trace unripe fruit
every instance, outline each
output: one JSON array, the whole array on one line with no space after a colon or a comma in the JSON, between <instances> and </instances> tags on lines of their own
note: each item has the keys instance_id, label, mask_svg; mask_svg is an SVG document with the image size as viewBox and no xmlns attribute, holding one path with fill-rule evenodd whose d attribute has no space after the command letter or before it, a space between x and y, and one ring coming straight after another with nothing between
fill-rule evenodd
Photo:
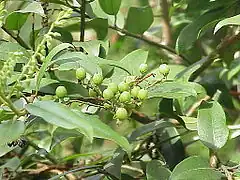
<instances>
[{"instance_id":1,"label":"unripe fruit","mask_svg":"<svg viewBox=\"0 0 240 180\"><path fill-rule=\"evenodd\" d=\"M97 95L97 94L93 89L89 89L89 96L92 97L96 97Z\"/></svg>"},{"instance_id":2,"label":"unripe fruit","mask_svg":"<svg viewBox=\"0 0 240 180\"><path fill-rule=\"evenodd\" d=\"M114 93L112 92L113 91L108 88L103 91L103 95L104 99L109 100L113 98L114 97Z\"/></svg>"},{"instance_id":3,"label":"unripe fruit","mask_svg":"<svg viewBox=\"0 0 240 180\"><path fill-rule=\"evenodd\" d=\"M106 103L104 103L104 108L107 109L111 109L112 107L110 104Z\"/></svg>"},{"instance_id":4,"label":"unripe fruit","mask_svg":"<svg viewBox=\"0 0 240 180\"><path fill-rule=\"evenodd\" d=\"M131 100L131 96L129 92L125 91L122 93L121 94L119 98L119 101L123 103L128 102Z\"/></svg>"},{"instance_id":5,"label":"unripe fruit","mask_svg":"<svg viewBox=\"0 0 240 180\"><path fill-rule=\"evenodd\" d=\"M138 86L134 86L132 90L131 89L131 94L133 97L137 97L138 94L141 88Z\"/></svg>"},{"instance_id":6,"label":"unripe fruit","mask_svg":"<svg viewBox=\"0 0 240 180\"><path fill-rule=\"evenodd\" d=\"M119 120L123 120L127 119L128 115L128 113L126 109L124 108L118 108L116 112L116 118Z\"/></svg>"},{"instance_id":7,"label":"unripe fruit","mask_svg":"<svg viewBox=\"0 0 240 180\"><path fill-rule=\"evenodd\" d=\"M144 100L147 98L148 91L144 89L140 89L142 90L139 90L138 95L137 97L139 98L137 99Z\"/></svg>"},{"instance_id":8,"label":"unripe fruit","mask_svg":"<svg viewBox=\"0 0 240 180\"><path fill-rule=\"evenodd\" d=\"M139 67L139 71L143 74L147 72L148 70L148 65L144 63L145 64L141 64Z\"/></svg>"},{"instance_id":9,"label":"unripe fruit","mask_svg":"<svg viewBox=\"0 0 240 180\"><path fill-rule=\"evenodd\" d=\"M65 87L63 86L58 86L55 92L57 97L62 98L66 96L67 95L67 91Z\"/></svg>"},{"instance_id":10,"label":"unripe fruit","mask_svg":"<svg viewBox=\"0 0 240 180\"><path fill-rule=\"evenodd\" d=\"M159 73L164 75L165 76L169 74L170 69L168 65L166 64L161 64L159 67Z\"/></svg>"},{"instance_id":11,"label":"unripe fruit","mask_svg":"<svg viewBox=\"0 0 240 180\"><path fill-rule=\"evenodd\" d=\"M101 74L97 73L95 74L94 74L92 78L92 82L96 85L100 85L101 84L103 80L103 76Z\"/></svg>"},{"instance_id":12,"label":"unripe fruit","mask_svg":"<svg viewBox=\"0 0 240 180\"><path fill-rule=\"evenodd\" d=\"M129 85L127 83L123 82L121 82L118 86L118 88L120 92L127 91L129 89Z\"/></svg>"},{"instance_id":13,"label":"unripe fruit","mask_svg":"<svg viewBox=\"0 0 240 180\"><path fill-rule=\"evenodd\" d=\"M117 84L113 83L109 83L108 85L108 89L110 89L114 94L117 93L118 89L118 88Z\"/></svg>"},{"instance_id":14,"label":"unripe fruit","mask_svg":"<svg viewBox=\"0 0 240 180\"><path fill-rule=\"evenodd\" d=\"M81 80L85 79L86 75L86 72L84 68L81 67L77 69L76 72L76 78L80 80Z\"/></svg>"}]
</instances>

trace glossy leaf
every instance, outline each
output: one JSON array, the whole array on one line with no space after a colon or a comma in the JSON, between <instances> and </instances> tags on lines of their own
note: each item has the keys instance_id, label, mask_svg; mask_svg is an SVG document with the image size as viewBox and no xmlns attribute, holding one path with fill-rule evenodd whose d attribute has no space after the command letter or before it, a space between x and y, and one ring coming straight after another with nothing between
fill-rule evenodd
<instances>
[{"instance_id":1,"label":"glossy leaf","mask_svg":"<svg viewBox=\"0 0 240 180\"><path fill-rule=\"evenodd\" d=\"M6 18L5 22L4 27L9 30L20 30L22 26L23 26L26 21L28 17L28 14L17 12L13 12L9 14Z\"/></svg>"},{"instance_id":2,"label":"glossy leaf","mask_svg":"<svg viewBox=\"0 0 240 180\"><path fill-rule=\"evenodd\" d=\"M159 97L172 99L176 99L184 97L192 96L196 96L197 94L197 92L193 89L191 84L189 83L171 82L165 82L161 84L159 84L151 88L149 88L149 93L148 97L150 98Z\"/></svg>"},{"instance_id":3,"label":"glossy leaf","mask_svg":"<svg viewBox=\"0 0 240 180\"><path fill-rule=\"evenodd\" d=\"M127 18L126 23L126 28L129 32L137 34L142 34L150 27L153 22L153 15L152 8L150 7L130 7Z\"/></svg>"},{"instance_id":4,"label":"glossy leaf","mask_svg":"<svg viewBox=\"0 0 240 180\"><path fill-rule=\"evenodd\" d=\"M28 4L25 8L18 11L16 12L25 13L33 13L38 14L43 17L45 16L44 11L42 7L40 2L33 1L32 3Z\"/></svg>"},{"instance_id":5,"label":"glossy leaf","mask_svg":"<svg viewBox=\"0 0 240 180\"><path fill-rule=\"evenodd\" d=\"M84 114L76 113L71 110L66 106L62 105L62 104L50 101L39 101L31 104L28 104L26 108L28 112L32 114L33 115L38 116L42 118L49 123L63 128L70 129L76 129L80 132L86 136L92 141L93 137L93 128L91 124L87 121L92 118L90 116L86 117Z\"/></svg>"},{"instance_id":6,"label":"glossy leaf","mask_svg":"<svg viewBox=\"0 0 240 180\"><path fill-rule=\"evenodd\" d=\"M223 27L225 26L234 25L240 25L240 15L238 15L228 18L225 19L219 22L218 23L215 27L214 32L214 34Z\"/></svg>"},{"instance_id":7,"label":"glossy leaf","mask_svg":"<svg viewBox=\"0 0 240 180\"><path fill-rule=\"evenodd\" d=\"M192 156L184 160L176 166L172 172L172 174L169 179L170 180L189 180L193 178L194 176L194 179L205 179L214 180L221 179L221 173L209 167L209 165L208 161L200 157L196 156Z\"/></svg>"},{"instance_id":8,"label":"glossy leaf","mask_svg":"<svg viewBox=\"0 0 240 180\"><path fill-rule=\"evenodd\" d=\"M139 68L140 64L145 63L146 63L148 56L148 52L141 49L140 49L132 52L127 55L121 60L120 59L119 63L128 70L129 74L121 69L115 69L114 72L113 76L111 78L113 82L118 83L124 80L125 77L129 75L137 76L140 75Z\"/></svg>"},{"instance_id":9,"label":"glossy leaf","mask_svg":"<svg viewBox=\"0 0 240 180\"><path fill-rule=\"evenodd\" d=\"M79 111L74 110L75 113L80 114L83 116L85 116L89 123L92 125L93 129L93 133L94 137L98 138L107 139L112 141L116 143L122 147L125 150L129 153L132 151L131 146L126 138L120 135L107 125L100 120L98 116L94 115L90 115L84 114Z\"/></svg>"},{"instance_id":10,"label":"glossy leaf","mask_svg":"<svg viewBox=\"0 0 240 180\"><path fill-rule=\"evenodd\" d=\"M16 140L22 135L23 135L25 128L24 122L22 121L14 121L16 122L10 121L3 121L0 125L0 137L1 141L0 142L0 146L2 146L6 145L6 144Z\"/></svg>"},{"instance_id":11,"label":"glossy leaf","mask_svg":"<svg viewBox=\"0 0 240 180\"><path fill-rule=\"evenodd\" d=\"M154 160L150 161L147 165L146 172L147 180L154 180L158 179L163 180L168 180L171 174L171 171L163 166L161 162L156 160Z\"/></svg>"},{"instance_id":12,"label":"glossy leaf","mask_svg":"<svg viewBox=\"0 0 240 180\"><path fill-rule=\"evenodd\" d=\"M142 126L138 128L134 131L132 133L130 137L129 138L130 141L134 141L139 140L137 139L142 137L140 136L146 135L146 134L154 131L160 128L174 127L173 126L173 124L169 122L161 121L156 121L152 122L146 125Z\"/></svg>"},{"instance_id":13,"label":"glossy leaf","mask_svg":"<svg viewBox=\"0 0 240 180\"><path fill-rule=\"evenodd\" d=\"M212 149L218 149L224 146L228 139L229 131L226 124L226 117L223 109L220 104L216 101L212 101L210 102L204 102L202 103L198 112L198 125L197 123L198 130L198 134L200 138L201 141L208 147Z\"/></svg>"},{"instance_id":14,"label":"glossy leaf","mask_svg":"<svg viewBox=\"0 0 240 180\"><path fill-rule=\"evenodd\" d=\"M101 7L104 12L110 15L116 15L118 12L121 4L121 0L99 0L99 3Z\"/></svg>"}]
</instances>

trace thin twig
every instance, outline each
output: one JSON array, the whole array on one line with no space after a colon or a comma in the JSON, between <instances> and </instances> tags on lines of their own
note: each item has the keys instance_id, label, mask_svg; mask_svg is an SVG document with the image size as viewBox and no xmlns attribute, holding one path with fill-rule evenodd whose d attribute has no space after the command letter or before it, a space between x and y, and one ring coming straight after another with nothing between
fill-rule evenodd
<instances>
[{"instance_id":1,"label":"thin twig","mask_svg":"<svg viewBox=\"0 0 240 180\"><path fill-rule=\"evenodd\" d=\"M95 165L91 166L87 166L78 168L68 171L65 172L61 174L51 178L48 180L52 180L59 179L61 177L66 175L70 173L73 173L85 170L95 169L102 168L102 165Z\"/></svg>"},{"instance_id":2,"label":"thin twig","mask_svg":"<svg viewBox=\"0 0 240 180\"><path fill-rule=\"evenodd\" d=\"M1 27L3 30L4 31L12 38L20 44L18 45L20 45L25 48L27 49L31 49L23 40L19 35L15 35L14 33L7 29L3 26Z\"/></svg>"},{"instance_id":3,"label":"thin twig","mask_svg":"<svg viewBox=\"0 0 240 180\"><path fill-rule=\"evenodd\" d=\"M147 38L143 35L137 34L132 33L124 29L122 29L118 27L109 25L109 28L115 30L124 34L127 36L142 40L143 41L149 44L157 47L168 51L177 56L181 58L189 64L191 64L190 60L188 58L181 54L179 54L175 51L176 50L170 47L159 43L154 41Z\"/></svg>"},{"instance_id":4,"label":"thin twig","mask_svg":"<svg viewBox=\"0 0 240 180\"><path fill-rule=\"evenodd\" d=\"M85 12L86 4L86 0L82 0L81 9L81 16L80 31L80 42L84 42L85 32ZM81 53L82 52L84 51L82 47L80 49Z\"/></svg>"}]
</instances>

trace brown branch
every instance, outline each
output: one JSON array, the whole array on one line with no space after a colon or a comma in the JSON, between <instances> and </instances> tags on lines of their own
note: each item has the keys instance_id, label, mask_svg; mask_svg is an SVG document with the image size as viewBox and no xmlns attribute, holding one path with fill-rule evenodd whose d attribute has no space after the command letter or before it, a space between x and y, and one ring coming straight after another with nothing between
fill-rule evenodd
<instances>
[{"instance_id":1,"label":"brown branch","mask_svg":"<svg viewBox=\"0 0 240 180\"><path fill-rule=\"evenodd\" d=\"M85 30L85 14L86 4L86 0L82 0L81 9L80 14L81 12L81 21L80 25L81 23L80 28L80 42L84 42ZM80 50L83 51L83 49Z\"/></svg>"},{"instance_id":2,"label":"brown branch","mask_svg":"<svg viewBox=\"0 0 240 180\"><path fill-rule=\"evenodd\" d=\"M167 45L171 45L172 43L172 36L170 23L169 10L169 5L167 0L160 0L160 5L162 14L161 18L162 16L162 37L163 41L162 39L163 44Z\"/></svg>"},{"instance_id":3,"label":"brown branch","mask_svg":"<svg viewBox=\"0 0 240 180\"><path fill-rule=\"evenodd\" d=\"M5 32L12 38L17 42L20 43L18 44L25 48L27 49L31 49L23 40L19 35L15 35L14 33L7 29L3 26L0 28L2 28L4 32Z\"/></svg>"},{"instance_id":4,"label":"brown branch","mask_svg":"<svg viewBox=\"0 0 240 180\"><path fill-rule=\"evenodd\" d=\"M149 44L165 50L166 50L171 53L179 57L185 61L189 64L191 64L191 63L188 59L188 58L181 54L179 54L175 51L176 50L170 47L155 41L151 39L151 40L145 36L140 34L135 34L128 31L124 29L121 29L121 28L109 25L109 28L115 30L124 34L127 36L142 40L143 41Z\"/></svg>"}]
</instances>

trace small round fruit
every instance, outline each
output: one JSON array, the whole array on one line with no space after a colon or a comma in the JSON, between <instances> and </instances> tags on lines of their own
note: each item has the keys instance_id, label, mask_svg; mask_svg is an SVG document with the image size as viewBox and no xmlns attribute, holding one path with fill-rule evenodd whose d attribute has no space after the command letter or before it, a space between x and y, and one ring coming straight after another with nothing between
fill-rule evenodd
<instances>
[{"instance_id":1,"label":"small round fruit","mask_svg":"<svg viewBox=\"0 0 240 180\"><path fill-rule=\"evenodd\" d=\"M139 92L141 88L138 86L134 86L131 91L131 95L134 97L137 97L138 93Z\"/></svg>"},{"instance_id":2,"label":"small round fruit","mask_svg":"<svg viewBox=\"0 0 240 180\"><path fill-rule=\"evenodd\" d=\"M65 87L63 86L58 86L55 92L57 97L62 98L66 96L67 95L67 91Z\"/></svg>"},{"instance_id":3,"label":"small round fruit","mask_svg":"<svg viewBox=\"0 0 240 180\"><path fill-rule=\"evenodd\" d=\"M148 92L147 90L143 89L141 89L140 91L139 89L138 96L137 95L138 99L143 100L145 100L147 98Z\"/></svg>"},{"instance_id":4,"label":"small round fruit","mask_svg":"<svg viewBox=\"0 0 240 180\"><path fill-rule=\"evenodd\" d=\"M141 64L139 67L139 71L143 74L145 74L148 70L148 65L144 63L145 64Z\"/></svg>"},{"instance_id":5,"label":"small round fruit","mask_svg":"<svg viewBox=\"0 0 240 180\"><path fill-rule=\"evenodd\" d=\"M123 103L128 102L131 100L131 96L129 92L125 91L123 92L122 92L119 98L119 101Z\"/></svg>"},{"instance_id":6,"label":"small round fruit","mask_svg":"<svg viewBox=\"0 0 240 180\"><path fill-rule=\"evenodd\" d=\"M118 86L118 88L120 92L127 91L129 89L129 85L127 83L123 82L121 82Z\"/></svg>"},{"instance_id":7,"label":"small round fruit","mask_svg":"<svg viewBox=\"0 0 240 180\"><path fill-rule=\"evenodd\" d=\"M86 72L84 68L81 67L77 69L76 72L76 78L80 80L81 80L85 79L86 75Z\"/></svg>"},{"instance_id":8,"label":"small round fruit","mask_svg":"<svg viewBox=\"0 0 240 180\"><path fill-rule=\"evenodd\" d=\"M128 118L128 113L126 109L124 108L118 108L116 112L116 118L119 120L124 120Z\"/></svg>"},{"instance_id":9,"label":"small round fruit","mask_svg":"<svg viewBox=\"0 0 240 180\"><path fill-rule=\"evenodd\" d=\"M92 82L96 85L100 85L101 84L103 80L103 76L101 74L97 73L95 74L94 74L92 78Z\"/></svg>"},{"instance_id":10,"label":"small round fruit","mask_svg":"<svg viewBox=\"0 0 240 180\"><path fill-rule=\"evenodd\" d=\"M113 83L109 83L108 85L108 89L110 89L114 94L117 93L118 89L118 88L117 84Z\"/></svg>"},{"instance_id":11,"label":"small round fruit","mask_svg":"<svg viewBox=\"0 0 240 180\"><path fill-rule=\"evenodd\" d=\"M111 109L113 107L109 104L107 103L103 103L105 104L103 105L105 109Z\"/></svg>"},{"instance_id":12,"label":"small round fruit","mask_svg":"<svg viewBox=\"0 0 240 180\"><path fill-rule=\"evenodd\" d=\"M163 74L164 76L169 74L170 69L168 65L166 64L162 64L159 66L159 70L160 74Z\"/></svg>"},{"instance_id":13,"label":"small round fruit","mask_svg":"<svg viewBox=\"0 0 240 180\"><path fill-rule=\"evenodd\" d=\"M114 97L114 93L112 92L113 91L108 88L103 91L103 95L104 99L109 100L113 98Z\"/></svg>"},{"instance_id":14,"label":"small round fruit","mask_svg":"<svg viewBox=\"0 0 240 180\"><path fill-rule=\"evenodd\" d=\"M97 95L97 94L93 89L89 89L89 96L92 97L96 97Z\"/></svg>"}]
</instances>

